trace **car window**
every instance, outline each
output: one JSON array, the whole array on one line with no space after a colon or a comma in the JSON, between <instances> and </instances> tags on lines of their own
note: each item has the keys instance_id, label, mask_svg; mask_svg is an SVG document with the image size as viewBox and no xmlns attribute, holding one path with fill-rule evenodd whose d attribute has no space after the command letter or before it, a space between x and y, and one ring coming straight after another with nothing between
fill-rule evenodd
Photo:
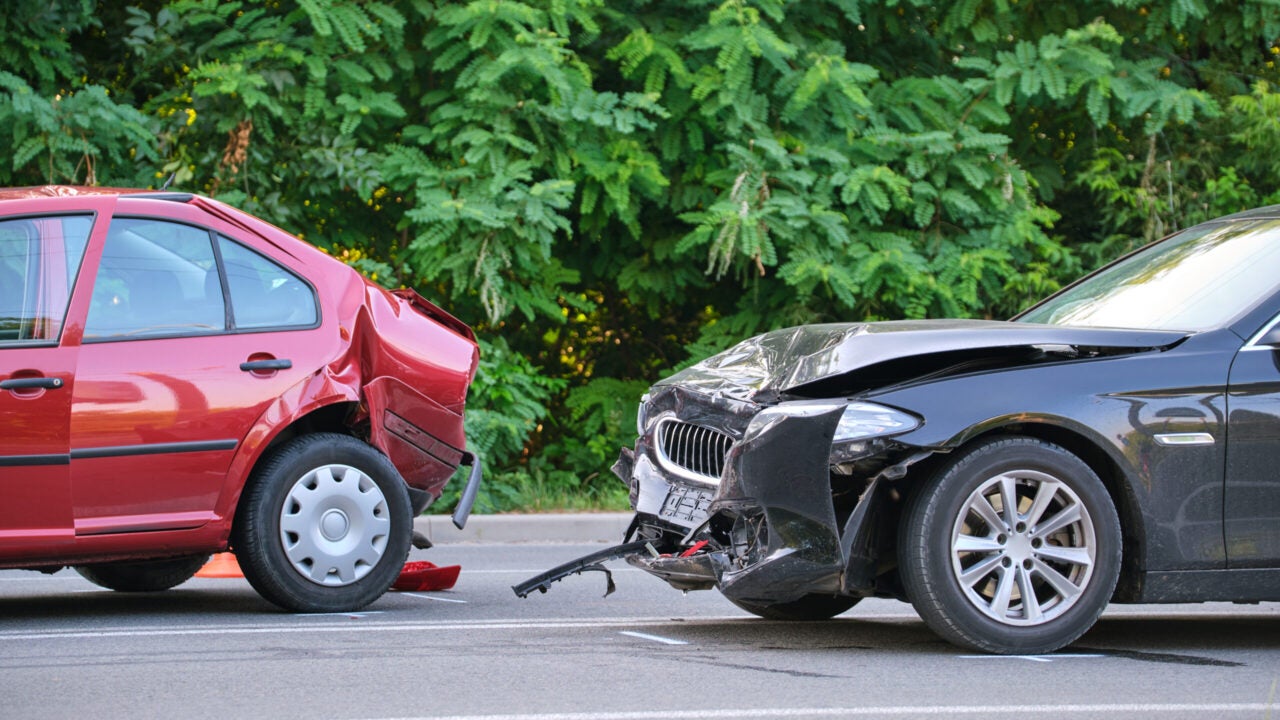
<instances>
[{"instance_id":1,"label":"car window","mask_svg":"<svg viewBox=\"0 0 1280 720\"><path fill-rule=\"evenodd\" d=\"M311 287L289 271L263 256L223 236L218 236L219 249L226 274L234 322L236 329L310 327L317 323L316 297Z\"/></svg>"},{"instance_id":2,"label":"car window","mask_svg":"<svg viewBox=\"0 0 1280 720\"><path fill-rule=\"evenodd\" d=\"M1064 325L1191 331L1220 328L1280 286L1280 279L1274 270L1280 259L1280 220L1263 219L1207 224L1192 228L1148 247L1088 277L1019 316L1018 321Z\"/></svg>"},{"instance_id":3,"label":"car window","mask_svg":"<svg viewBox=\"0 0 1280 720\"><path fill-rule=\"evenodd\" d=\"M88 215L15 219L0 221L0 345L56 343L59 339L70 297L92 226L93 218Z\"/></svg>"},{"instance_id":4,"label":"car window","mask_svg":"<svg viewBox=\"0 0 1280 720\"><path fill-rule=\"evenodd\" d=\"M226 329L226 312L210 235L207 230L162 220L118 218L111 222L95 281L85 332L86 340L120 339L217 333Z\"/></svg>"}]
</instances>

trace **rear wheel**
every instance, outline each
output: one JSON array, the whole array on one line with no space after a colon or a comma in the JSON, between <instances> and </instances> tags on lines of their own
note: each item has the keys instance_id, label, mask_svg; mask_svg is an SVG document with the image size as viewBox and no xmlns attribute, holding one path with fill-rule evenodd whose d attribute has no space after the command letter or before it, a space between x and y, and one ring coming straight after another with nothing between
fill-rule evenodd
<instances>
[{"instance_id":1,"label":"rear wheel","mask_svg":"<svg viewBox=\"0 0 1280 720\"><path fill-rule=\"evenodd\" d=\"M1009 438L983 442L963 453L924 484L907 509L900 531L900 565L903 584L916 610L935 632L957 645L989 652L1009 654L1050 652L1073 642L1094 624L1113 592L1120 569L1121 537L1117 514L1103 483L1083 461L1056 445L1030 438Z\"/></svg>"},{"instance_id":2,"label":"rear wheel","mask_svg":"<svg viewBox=\"0 0 1280 720\"><path fill-rule=\"evenodd\" d=\"M194 556L132 562L120 562L75 566L75 571L92 583L108 589L124 592L156 592L171 589L193 577L209 559L209 554Z\"/></svg>"},{"instance_id":3,"label":"rear wheel","mask_svg":"<svg viewBox=\"0 0 1280 720\"><path fill-rule=\"evenodd\" d=\"M403 480L387 458L369 445L351 436L324 433L301 436L281 446L255 472L241 500L233 533L233 547L246 579L267 600L289 610L304 612L342 612L361 608L383 595L399 575L410 548L412 520L409 498Z\"/></svg>"},{"instance_id":4,"label":"rear wheel","mask_svg":"<svg viewBox=\"0 0 1280 720\"><path fill-rule=\"evenodd\" d=\"M858 603L860 598L852 597L811 594L790 602L769 604L749 602L730 599L733 604L748 612L769 620L798 621L814 621L827 620L848 610Z\"/></svg>"}]
</instances>

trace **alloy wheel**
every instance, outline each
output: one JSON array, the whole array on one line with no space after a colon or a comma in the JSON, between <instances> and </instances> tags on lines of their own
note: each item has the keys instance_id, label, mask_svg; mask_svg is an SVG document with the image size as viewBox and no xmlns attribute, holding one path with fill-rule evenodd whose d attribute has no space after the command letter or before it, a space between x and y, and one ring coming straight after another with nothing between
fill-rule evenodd
<instances>
[{"instance_id":1,"label":"alloy wheel","mask_svg":"<svg viewBox=\"0 0 1280 720\"><path fill-rule=\"evenodd\" d=\"M950 549L953 574L965 598L985 616L1006 625L1029 626L1047 623L1071 609L1087 586L1094 569L1097 546L1090 514L1076 492L1055 477L1033 470L1017 470L998 474L979 485L962 504L951 531Z\"/></svg>"}]
</instances>

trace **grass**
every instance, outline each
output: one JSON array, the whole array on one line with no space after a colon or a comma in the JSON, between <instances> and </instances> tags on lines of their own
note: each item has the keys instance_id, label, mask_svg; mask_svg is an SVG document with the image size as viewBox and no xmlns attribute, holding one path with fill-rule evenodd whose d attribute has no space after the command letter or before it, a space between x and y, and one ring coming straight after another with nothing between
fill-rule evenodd
<instances>
[{"instance_id":1,"label":"grass","mask_svg":"<svg viewBox=\"0 0 1280 720\"><path fill-rule=\"evenodd\" d=\"M498 513L624 512L630 510L627 486L612 476L595 476L584 481L562 473L552 475L517 471L486 476L472 512L485 514ZM454 478L439 501L428 511L435 514L452 512L466 479Z\"/></svg>"}]
</instances>

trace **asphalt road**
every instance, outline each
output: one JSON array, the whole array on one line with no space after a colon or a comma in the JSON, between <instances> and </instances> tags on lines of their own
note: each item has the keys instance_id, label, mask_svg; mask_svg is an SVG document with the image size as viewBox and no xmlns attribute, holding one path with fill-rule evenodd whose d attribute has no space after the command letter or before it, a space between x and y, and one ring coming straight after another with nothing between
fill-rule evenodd
<instances>
[{"instance_id":1,"label":"asphalt road","mask_svg":"<svg viewBox=\"0 0 1280 720\"><path fill-rule=\"evenodd\" d=\"M683 594L622 563L614 563L617 592L605 599L603 575L569 577L544 595L516 599L509 585L602 545L443 545L413 557L464 567L457 587L444 593L390 593L363 612L338 615L294 615L273 610L241 579L195 579L175 590L153 595L127 595L98 589L69 570L49 577L22 571L0 571L0 718L464 718L468 720L641 720L669 718L991 717L1272 718L1280 679L1280 604L1114 607L1082 641L1056 655L1032 657L972 656L936 639L904 603L868 600L830 623L792 624L763 621L739 611L713 591Z\"/></svg>"}]
</instances>

